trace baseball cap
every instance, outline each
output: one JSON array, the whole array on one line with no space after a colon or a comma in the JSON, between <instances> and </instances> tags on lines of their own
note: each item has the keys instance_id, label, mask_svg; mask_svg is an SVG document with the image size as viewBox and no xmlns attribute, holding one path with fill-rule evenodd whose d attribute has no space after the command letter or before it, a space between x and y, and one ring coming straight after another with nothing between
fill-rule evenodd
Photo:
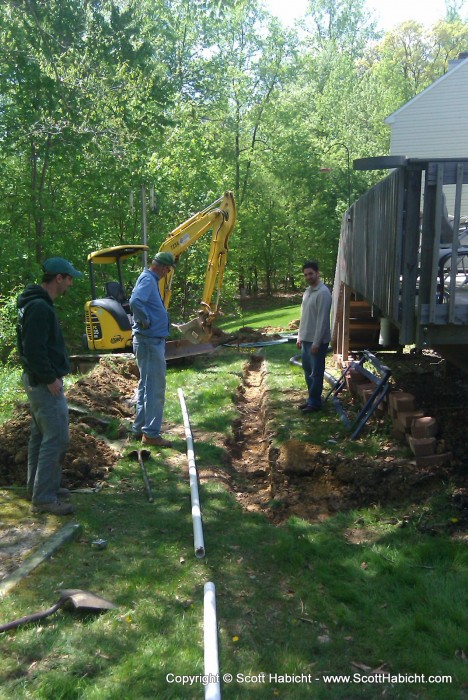
<instances>
[{"instance_id":1,"label":"baseball cap","mask_svg":"<svg viewBox=\"0 0 468 700\"><path fill-rule=\"evenodd\" d=\"M44 261L42 267L44 273L55 274L69 275L75 278L79 278L83 277L83 273L75 269L71 263L65 259L60 257L53 257Z\"/></svg>"},{"instance_id":2,"label":"baseball cap","mask_svg":"<svg viewBox=\"0 0 468 700\"><path fill-rule=\"evenodd\" d=\"M176 262L174 256L171 252L165 251L167 252L159 252L154 256L153 261L162 265L170 266L175 268Z\"/></svg>"}]
</instances>

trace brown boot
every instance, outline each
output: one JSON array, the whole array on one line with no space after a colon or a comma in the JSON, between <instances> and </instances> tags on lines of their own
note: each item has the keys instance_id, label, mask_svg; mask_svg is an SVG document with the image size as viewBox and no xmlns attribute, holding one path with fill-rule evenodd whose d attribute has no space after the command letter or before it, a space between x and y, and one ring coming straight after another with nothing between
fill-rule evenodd
<instances>
[{"instance_id":1,"label":"brown boot","mask_svg":"<svg viewBox=\"0 0 468 700\"><path fill-rule=\"evenodd\" d=\"M154 437L150 437L144 434L142 436L142 444L145 444L151 446L163 447L170 448L173 446L171 441L167 440L160 436Z\"/></svg>"},{"instance_id":2,"label":"brown boot","mask_svg":"<svg viewBox=\"0 0 468 700\"><path fill-rule=\"evenodd\" d=\"M74 513L74 507L69 503L65 503L58 501L54 502L37 504L32 504L31 511L34 513L39 513L43 512L50 513L56 515L66 515Z\"/></svg>"}]
</instances>

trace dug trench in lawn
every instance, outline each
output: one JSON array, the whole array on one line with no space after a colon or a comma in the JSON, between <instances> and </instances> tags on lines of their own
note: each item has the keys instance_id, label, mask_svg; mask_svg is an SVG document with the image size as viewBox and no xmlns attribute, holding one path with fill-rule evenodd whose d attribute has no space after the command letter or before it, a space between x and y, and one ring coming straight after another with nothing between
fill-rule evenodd
<instances>
[{"instance_id":1,"label":"dug trench in lawn","mask_svg":"<svg viewBox=\"0 0 468 700\"><path fill-rule=\"evenodd\" d=\"M468 486L465 469L460 458L443 467L418 467L409 452L407 458L401 447L390 438L383 423L374 430L374 438L380 442L378 456L367 457L364 440L361 454L350 457L332 441L325 446L313 443L313 417L308 417L311 433L309 441L290 439L275 445L272 416L281 413L281 420L287 423L287 411L291 410L291 420L301 394L293 389L284 391L280 401L271 399L272 393L268 388L268 362L260 355L252 355L245 367L243 380L238 388L236 400L238 417L233 426L233 437L226 445L231 457L229 484L239 503L247 510L263 512L272 522L281 523L293 515L311 521L321 520L339 512L364 507L389 504L421 503L435 493L450 480L454 481L453 501L457 516L453 525L453 531L463 529L468 523ZM434 382L443 381L443 377L434 377L428 362L420 366L421 360L413 357L406 364L418 368L411 380L406 376L407 383L415 387L417 376L426 385L430 373ZM331 433L340 422L333 406L325 406L320 420L326 420ZM398 373L400 387L405 388L405 373ZM461 458L460 446L457 442L456 452Z\"/></svg>"}]
</instances>

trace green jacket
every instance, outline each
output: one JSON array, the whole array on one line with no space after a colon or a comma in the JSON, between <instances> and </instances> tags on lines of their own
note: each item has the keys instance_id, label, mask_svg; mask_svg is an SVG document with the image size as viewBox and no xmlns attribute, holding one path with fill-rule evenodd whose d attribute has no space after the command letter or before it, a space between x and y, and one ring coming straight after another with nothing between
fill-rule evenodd
<instances>
[{"instance_id":1,"label":"green jacket","mask_svg":"<svg viewBox=\"0 0 468 700\"><path fill-rule=\"evenodd\" d=\"M22 365L29 376L31 382L49 384L69 373L70 369L70 364L62 332L57 318L52 299L42 286L30 283L19 296L17 301L18 311L18 324L17 328L18 344L18 349Z\"/></svg>"}]
</instances>

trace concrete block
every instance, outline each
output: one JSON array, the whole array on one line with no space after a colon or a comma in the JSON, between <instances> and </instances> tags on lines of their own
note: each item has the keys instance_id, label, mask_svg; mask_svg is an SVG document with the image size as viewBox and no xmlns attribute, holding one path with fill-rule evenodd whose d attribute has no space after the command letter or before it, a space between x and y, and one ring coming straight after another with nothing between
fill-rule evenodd
<instances>
[{"instance_id":1,"label":"concrete block","mask_svg":"<svg viewBox=\"0 0 468 700\"><path fill-rule=\"evenodd\" d=\"M368 390L364 390L361 394L360 398L362 406L364 407L372 396L373 392L373 390L369 389Z\"/></svg>"},{"instance_id":2,"label":"concrete block","mask_svg":"<svg viewBox=\"0 0 468 700\"><path fill-rule=\"evenodd\" d=\"M405 430L410 430L415 419L420 418L424 416L424 412L421 410L417 410L415 411L397 411L397 414L395 418L398 421L405 427Z\"/></svg>"},{"instance_id":3,"label":"concrete block","mask_svg":"<svg viewBox=\"0 0 468 700\"><path fill-rule=\"evenodd\" d=\"M390 393L389 398L390 408L398 412L401 411L407 412L415 410L415 396L407 392L395 391Z\"/></svg>"},{"instance_id":4,"label":"concrete block","mask_svg":"<svg viewBox=\"0 0 468 700\"><path fill-rule=\"evenodd\" d=\"M435 437L439 431L439 427L435 417L425 416L423 417L418 417L414 419L411 425L411 435L415 438L424 438Z\"/></svg>"},{"instance_id":5,"label":"concrete block","mask_svg":"<svg viewBox=\"0 0 468 700\"><path fill-rule=\"evenodd\" d=\"M409 435L408 440L410 447L413 453L416 457L422 457L434 455L436 447L436 440L434 437L428 438L415 438Z\"/></svg>"},{"instance_id":6,"label":"concrete block","mask_svg":"<svg viewBox=\"0 0 468 700\"><path fill-rule=\"evenodd\" d=\"M380 418L382 418L387 415L387 412L388 408L385 402L386 401L382 401L377 407L375 411L376 415Z\"/></svg>"},{"instance_id":7,"label":"concrete block","mask_svg":"<svg viewBox=\"0 0 468 700\"><path fill-rule=\"evenodd\" d=\"M360 372L356 369L352 368L350 368L347 373L346 376L346 381L348 382L349 381L354 383L357 384L367 383L368 381L366 377Z\"/></svg>"},{"instance_id":8,"label":"concrete block","mask_svg":"<svg viewBox=\"0 0 468 700\"><path fill-rule=\"evenodd\" d=\"M360 398L358 392L358 388L363 384L367 384L368 380L361 373L356 370L350 369L345 378L346 383L348 390L353 398L356 400Z\"/></svg>"},{"instance_id":9,"label":"concrete block","mask_svg":"<svg viewBox=\"0 0 468 700\"><path fill-rule=\"evenodd\" d=\"M452 453L447 452L445 453L441 453L424 456L416 456L416 463L418 467L424 467L443 466L451 461L452 457Z\"/></svg>"},{"instance_id":10,"label":"concrete block","mask_svg":"<svg viewBox=\"0 0 468 700\"><path fill-rule=\"evenodd\" d=\"M368 382L357 385L357 392L359 397L362 401L366 402L370 396L375 392L376 386L371 382Z\"/></svg>"}]
</instances>

